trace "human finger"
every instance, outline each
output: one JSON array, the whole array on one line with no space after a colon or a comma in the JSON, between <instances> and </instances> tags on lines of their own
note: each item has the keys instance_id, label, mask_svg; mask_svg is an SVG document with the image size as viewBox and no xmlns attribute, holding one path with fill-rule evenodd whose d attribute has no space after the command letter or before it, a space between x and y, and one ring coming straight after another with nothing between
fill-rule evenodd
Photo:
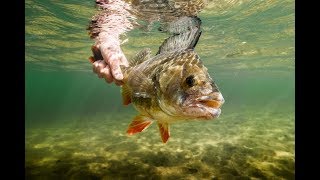
<instances>
[{"instance_id":1,"label":"human finger","mask_svg":"<svg viewBox=\"0 0 320 180\"><path fill-rule=\"evenodd\" d=\"M121 63L119 54L114 54L116 55L112 55L109 60L108 63L109 66L113 77L115 77L113 78L117 80L121 80L123 79L123 75L120 67L120 63Z\"/></svg>"},{"instance_id":2,"label":"human finger","mask_svg":"<svg viewBox=\"0 0 320 180\"><path fill-rule=\"evenodd\" d=\"M97 68L99 63L100 62L96 61L92 63L92 69L94 73L97 73Z\"/></svg>"},{"instance_id":3,"label":"human finger","mask_svg":"<svg viewBox=\"0 0 320 180\"><path fill-rule=\"evenodd\" d=\"M128 67L129 65L127 58L126 58L124 54L123 56L121 56L120 60L120 64L125 66Z\"/></svg>"},{"instance_id":4,"label":"human finger","mask_svg":"<svg viewBox=\"0 0 320 180\"><path fill-rule=\"evenodd\" d=\"M110 70L109 66L107 65L106 67L101 70L101 75L102 73L103 77L107 83L109 83L113 82L113 78L111 73Z\"/></svg>"},{"instance_id":5,"label":"human finger","mask_svg":"<svg viewBox=\"0 0 320 180\"><path fill-rule=\"evenodd\" d=\"M103 60L98 60L94 62L93 65L93 72L97 73L103 68L107 65Z\"/></svg>"}]
</instances>

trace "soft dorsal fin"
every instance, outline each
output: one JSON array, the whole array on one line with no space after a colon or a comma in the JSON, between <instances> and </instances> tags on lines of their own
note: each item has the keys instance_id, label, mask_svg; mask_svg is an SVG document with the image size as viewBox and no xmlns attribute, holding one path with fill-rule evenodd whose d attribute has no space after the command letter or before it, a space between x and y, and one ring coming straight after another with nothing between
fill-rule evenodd
<instances>
[{"instance_id":1,"label":"soft dorsal fin","mask_svg":"<svg viewBox=\"0 0 320 180\"><path fill-rule=\"evenodd\" d=\"M201 35L202 31L200 30L200 26L201 22L199 18L195 17L191 18L193 19L185 19L188 20L196 20L200 21L200 22L196 24L192 23L186 23L188 28L183 28L185 29L181 32L176 30L174 30L180 33L176 34L175 34L165 40L159 48L157 54L160 54L165 52L169 52L177 50L194 49Z\"/></svg>"},{"instance_id":2,"label":"soft dorsal fin","mask_svg":"<svg viewBox=\"0 0 320 180\"><path fill-rule=\"evenodd\" d=\"M146 48L142 50L135 55L130 61L130 65L131 67L139 64L146 60L148 60L150 58L151 52L150 48Z\"/></svg>"},{"instance_id":3,"label":"soft dorsal fin","mask_svg":"<svg viewBox=\"0 0 320 180\"><path fill-rule=\"evenodd\" d=\"M201 35L202 31L196 27L194 28L189 30L189 31L182 33L181 34L172 36L166 39L163 43L159 48L159 51L156 53L159 54L166 52L169 52L177 50L194 49Z\"/></svg>"}]
</instances>

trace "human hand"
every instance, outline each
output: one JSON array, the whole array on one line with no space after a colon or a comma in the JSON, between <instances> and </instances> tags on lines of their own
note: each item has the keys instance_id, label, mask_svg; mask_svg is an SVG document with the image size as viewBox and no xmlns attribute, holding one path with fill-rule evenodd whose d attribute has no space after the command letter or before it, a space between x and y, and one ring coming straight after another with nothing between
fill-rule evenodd
<instances>
[{"instance_id":1,"label":"human hand","mask_svg":"<svg viewBox=\"0 0 320 180\"><path fill-rule=\"evenodd\" d=\"M126 66L127 67L128 66L128 62L120 47L121 46L106 44L108 43L103 43L105 44L101 44L94 46L92 46L92 50L94 57L91 57L90 60L93 64L93 71L97 74L99 78L104 78L107 83L110 83L115 82L115 84L119 86L123 84L122 79L123 81L123 74L121 70L120 65Z\"/></svg>"}]
</instances>

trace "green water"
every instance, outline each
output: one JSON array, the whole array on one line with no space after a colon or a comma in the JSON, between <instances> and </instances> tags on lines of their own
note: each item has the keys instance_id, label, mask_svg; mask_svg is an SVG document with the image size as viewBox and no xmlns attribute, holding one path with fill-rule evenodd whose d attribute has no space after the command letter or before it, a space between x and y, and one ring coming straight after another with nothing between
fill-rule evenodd
<instances>
[{"instance_id":1,"label":"green water","mask_svg":"<svg viewBox=\"0 0 320 180\"><path fill-rule=\"evenodd\" d=\"M25 145L26 157L25 161L26 179L294 179L295 171L295 103L294 16L294 1L278 1L218 0L212 1L199 15L202 21L202 36L197 45L196 50L214 78L225 99L220 117L212 121L201 121L173 124L171 128L171 137L166 145L161 142L157 127L153 125L142 133L129 137L125 133L128 125L136 114L133 106L122 106L119 87L105 83L94 74L87 58L91 55L90 48L93 42L87 35L86 27L95 10L93 1L80 2L75 0L57 1L27 0L25 4L26 12L25 56L26 60L25 78L26 84L25 122L26 126ZM127 34L128 42L123 45L123 51L129 58L144 47L150 47L154 53L167 35L156 31L157 27L149 32L134 30Z\"/></svg>"}]
</instances>

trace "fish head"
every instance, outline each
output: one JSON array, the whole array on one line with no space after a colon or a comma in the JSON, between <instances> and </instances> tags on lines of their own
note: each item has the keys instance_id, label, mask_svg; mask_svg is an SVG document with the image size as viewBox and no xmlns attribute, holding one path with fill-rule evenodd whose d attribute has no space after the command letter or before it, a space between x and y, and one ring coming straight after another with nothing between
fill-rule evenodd
<instances>
[{"instance_id":1,"label":"fish head","mask_svg":"<svg viewBox=\"0 0 320 180\"><path fill-rule=\"evenodd\" d=\"M180 60L177 60L172 63L160 77L160 85L162 93L159 100L160 106L164 111L173 116L179 116L185 119L203 119L207 120L219 117L221 110L220 108L224 102L224 99L216 84L210 76L206 68L201 61L198 55L193 51L189 51L187 56L182 56Z\"/></svg>"}]
</instances>

